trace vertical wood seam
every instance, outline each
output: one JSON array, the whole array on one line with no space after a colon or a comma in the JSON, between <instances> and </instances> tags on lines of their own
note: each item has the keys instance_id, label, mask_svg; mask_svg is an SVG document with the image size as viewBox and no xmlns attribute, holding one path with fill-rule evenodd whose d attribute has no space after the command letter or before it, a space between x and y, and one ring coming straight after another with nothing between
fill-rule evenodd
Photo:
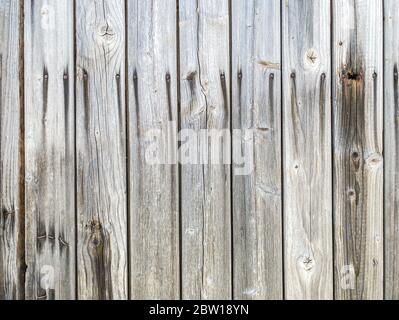
<instances>
[{"instance_id":1,"label":"vertical wood seam","mask_svg":"<svg viewBox=\"0 0 399 320\"><path fill-rule=\"evenodd\" d=\"M74 251L75 261L75 299L79 301L79 292L78 269L78 246L79 242L78 231L78 182L77 149L77 93L77 41L77 19L76 21L77 13L77 7L76 0L73 0L73 52L74 86L74 92L73 96L74 104L74 117L73 121L74 127L74 160L75 164L74 169L74 191L75 195L74 200L74 207L75 229L74 233L75 239Z\"/></svg>"},{"instance_id":2,"label":"vertical wood seam","mask_svg":"<svg viewBox=\"0 0 399 320\"><path fill-rule=\"evenodd\" d=\"M20 274L20 299L24 299L26 293L25 291L26 275L27 268L25 254L26 256L25 247L26 240L25 229L25 131L25 79L24 75L25 69L25 63L24 56L25 52L24 43L25 11L24 0L20 0L19 9L19 19L20 19L18 31L20 35L19 42L19 82L20 104L20 125L19 132L20 136L19 145L20 172L19 173L20 177L19 186L19 217L20 221L19 224L20 240L19 246L22 253L22 257L21 266L23 270L17 270Z\"/></svg>"},{"instance_id":3,"label":"vertical wood seam","mask_svg":"<svg viewBox=\"0 0 399 320\"><path fill-rule=\"evenodd\" d=\"M177 157L178 161L177 165L178 175L178 221L179 225L178 229L179 233L179 286L179 297L181 301L183 298L183 271L182 264L183 250L182 252L183 245L182 214L182 181L180 157L178 153ZM178 133L181 129L181 87L180 80L181 82L180 71L180 28L179 23L180 17L179 8L180 0L176 0L176 65L176 71L177 73L176 77L177 85L176 83L177 95L177 122ZM177 146L179 150L180 145L180 141L177 141Z\"/></svg>"},{"instance_id":4,"label":"vertical wood seam","mask_svg":"<svg viewBox=\"0 0 399 320\"><path fill-rule=\"evenodd\" d=\"M385 168L385 123L384 119L385 115L385 95L386 94L382 93L382 115L383 119L382 128L382 156L383 162L382 185L382 211L383 209L382 218L382 243L383 241L382 248L382 255L383 265L382 272L383 286L382 299L385 300L386 296L385 268L386 264L385 263L386 261L385 244L386 239L385 234L385 221L386 223L385 214L385 177L386 173ZM386 70L385 69L386 66L385 59L385 1L382 1L382 13L383 17L382 22L382 58L383 62L382 67L382 87L384 93L385 83L385 74ZM378 143L378 140L375 141Z\"/></svg>"},{"instance_id":5,"label":"vertical wood seam","mask_svg":"<svg viewBox=\"0 0 399 320\"><path fill-rule=\"evenodd\" d=\"M284 119L285 113L283 109L284 107L283 101L284 95L283 76L284 64L283 54L284 48L283 34L284 30L283 7L283 0L280 0L280 65L280 150L281 154L280 159L280 166L281 200L281 232L282 264L282 299L285 300L286 296L285 266L285 230L284 209L285 205L284 198L284 171L284 159L285 155L284 148Z\"/></svg>"},{"instance_id":6,"label":"vertical wood seam","mask_svg":"<svg viewBox=\"0 0 399 320\"><path fill-rule=\"evenodd\" d=\"M129 116L130 118L129 109L129 76L128 41L129 37L128 24L128 1L130 0L125 0L124 2L125 40L125 106L125 140L126 138L125 146L126 164L125 162L126 170L126 183L126 209L127 237L126 241L127 247L127 300L131 300L131 258L132 260L131 253L130 238L131 234L130 217L130 154L130 135Z\"/></svg>"},{"instance_id":7,"label":"vertical wood seam","mask_svg":"<svg viewBox=\"0 0 399 320\"><path fill-rule=\"evenodd\" d=\"M334 126L332 122L334 121L334 112L333 103L334 105L333 84L334 78L333 67L334 59L333 61L334 40L334 9L333 0L330 3L330 38L330 57L331 55L330 64L330 108L331 130L330 134L331 144L331 178L331 210L332 218L331 216L332 226L332 262L331 260L332 268L332 276L333 286L332 299L335 300L335 293L336 289L335 276L335 227L334 229L335 221L335 213L334 198L335 194L334 185L334 159Z\"/></svg>"},{"instance_id":8,"label":"vertical wood seam","mask_svg":"<svg viewBox=\"0 0 399 320\"><path fill-rule=\"evenodd\" d=\"M232 108L233 104L233 99L232 78L233 80L232 65L233 62L232 57L233 57L232 52L233 41L232 36L232 0L229 0L229 6L228 10L229 16L229 69L229 81L230 89L229 87L230 102L230 106L226 106L228 108L230 107L230 141L231 145L230 150L230 221L230 241L231 253L230 257L231 295L232 300L234 300L234 216L233 193L234 186L233 179L233 141L233 112Z\"/></svg>"}]
</instances>

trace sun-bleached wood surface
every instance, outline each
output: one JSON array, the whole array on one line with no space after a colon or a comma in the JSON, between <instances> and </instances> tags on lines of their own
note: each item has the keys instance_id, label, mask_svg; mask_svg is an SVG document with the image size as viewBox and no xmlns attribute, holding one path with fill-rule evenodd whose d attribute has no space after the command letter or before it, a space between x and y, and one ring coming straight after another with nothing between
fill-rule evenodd
<instances>
[{"instance_id":1,"label":"sun-bleached wood surface","mask_svg":"<svg viewBox=\"0 0 399 320\"><path fill-rule=\"evenodd\" d=\"M399 299L399 66L399 4L393 0L0 0L0 300L110 299ZM218 134L217 139L225 149L217 151L213 148L214 139L201 134L207 129ZM164 132L162 150L153 147L153 137ZM165 161L153 162L148 159L161 150ZM198 150L193 164L187 154L191 147ZM198 138L189 146L186 142L194 134ZM247 163L232 163L243 158Z\"/></svg>"}]
</instances>

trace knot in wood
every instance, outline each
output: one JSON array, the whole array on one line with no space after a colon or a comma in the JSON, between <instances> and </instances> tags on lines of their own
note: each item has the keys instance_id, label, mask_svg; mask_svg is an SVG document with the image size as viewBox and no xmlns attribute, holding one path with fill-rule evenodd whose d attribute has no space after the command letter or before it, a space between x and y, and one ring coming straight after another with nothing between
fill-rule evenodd
<instances>
[{"instance_id":1,"label":"knot in wood","mask_svg":"<svg viewBox=\"0 0 399 320\"><path fill-rule=\"evenodd\" d=\"M7 210L5 207L4 209L3 207L2 212L4 219L8 219L7 218L14 215L15 214L15 210Z\"/></svg>"},{"instance_id":2,"label":"knot in wood","mask_svg":"<svg viewBox=\"0 0 399 320\"><path fill-rule=\"evenodd\" d=\"M319 64L319 59L317 51L313 48L311 48L307 50L304 57L304 66L308 68L314 68L318 66Z\"/></svg>"},{"instance_id":3,"label":"knot in wood","mask_svg":"<svg viewBox=\"0 0 399 320\"><path fill-rule=\"evenodd\" d=\"M101 25L98 29L98 34L102 37L109 36L113 36L115 35L111 26L107 23L103 25Z\"/></svg>"},{"instance_id":4,"label":"knot in wood","mask_svg":"<svg viewBox=\"0 0 399 320\"><path fill-rule=\"evenodd\" d=\"M344 68L342 72L342 78L347 84L351 84L353 80L354 81L359 81L363 79L362 73L360 72L355 72L353 69L345 67Z\"/></svg>"},{"instance_id":5,"label":"knot in wood","mask_svg":"<svg viewBox=\"0 0 399 320\"><path fill-rule=\"evenodd\" d=\"M314 267L315 263L314 259L310 256L309 255L305 255L305 256L300 257L300 261L299 261L301 266L304 270L308 272L312 270Z\"/></svg>"},{"instance_id":6,"label":"knot in wood","mask_svg":"<svg viewBox=\"0 0 399 320\"><path fill-rule=\"evenodd\" d=\"M193 71L189 72L186 76L186 80L190 81L194 80L196 73L196 71Z\"/></svg>"},{"instance_id":7,"label":"knot in wood","mask_svg":"<svg viewBox=\"0 0 399 320\"><path fill-rule=\"evenodd\" d=\"M377 168L381 166L383 162L383 158L381 154L379 153L373 153L367 158L365 162L368 167L373 169Z\"/></svg>"},{"instance_id":8,"label":"knot in wood","mask_svg":"<svg viewBox=\"0 0 399 320\"><path fill-rule=\"evenodd\" d=\"M94 233L94 232L99 231L102 229L102 225L101 222L94 220L92 220L87 223L89 224L86 224L86 229L90 229L90 231Z\"/></svg>"},{"instance_id":9,"label":"knot in wood","mask_svg":"<svg viewBox=\"0 0 399 320\"><path fill-rule=\"evenodd\" d=\"M347 192L347 193L349 200L355 200L356 197L356 193L354 189L349 189Z\"/></svg>"}]
</instances>

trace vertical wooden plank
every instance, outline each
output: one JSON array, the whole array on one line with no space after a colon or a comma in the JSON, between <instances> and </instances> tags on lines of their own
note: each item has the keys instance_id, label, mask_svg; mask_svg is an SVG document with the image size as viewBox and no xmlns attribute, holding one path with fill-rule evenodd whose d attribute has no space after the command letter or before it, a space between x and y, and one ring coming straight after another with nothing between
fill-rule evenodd
<instances>
[{"instance_id":1,"label":"vertical wooden plank","mask_svg":"<svg viewBox=\"0 0 399 320\"><path fill-rule=\"evenodd\" d=\"M0 0L0 300L24 299L23 273L24 263L23 258L24 254L23 197L20 180L22 173L22 166L21 147L23 143L22 139L21 128L22 123L21 119L22 115L20 88L20 71L22 66L20 60L20 26L22 15L20 11L21 2L12 0Z\"/></svg>"},{"instance_id":2,"label":"vertical wooden plank","mask_svg":"<svg viewBox=\"0 0 399 320\"><path fill-rule=\"evenodd\" d=\"M284 208L285 281L286 299L331 299L333 295L332 259L332 238L331 141L330 64L330 2L326 0L317 1L297 0L283 1L283 98Z\"/></svg>"},{"instance_id":3,"label":"vertical wooden plank","mask_svg":"<svg viewBox=\"0 0 399 320\"><path fill-rule=\"evenodd\" d=\"M66 0L37 1L25 0L25 107L26 205L26 261L27 265L26 286L26 299L75 299L75 247L74 142L74 85L73 2Z\"/></svg>"},{"instance_id":4,"label":"vertical wooden plank","mask_svg":"<svg viewBox=\"0 0 399 320\"><path fill-rule=\"evenodd\" d=\"M382 159L383 101L382 87L383 83L383 12L382 1L336 0L333 3L334 18L333 43L333 61L334 79L333 83L334 101L334 195L335 233L335 298L340 299L383 299L383 163Z\"/></svg>"},{"instance_id":5,"label":"vertical wooden plank","mask_svg":"<svg viewBox=\"0 0 399 320\"><path fill-rule=\"evenodd\" d=\"M233 94L232 99L233 129L253 129L253 148L247 151L241 146L243 153L248 152L253 153L254 163L250 165L252 170L239 175L233 170L233 195L234 281L234 299L281 299L283 294L282 238L281 139L281 111L280 32L280 1L234 0L232 4L232 56L233 72L232 76ZM234 144L232 148L240 148Z\"/></svg>"},{"instance_id":6,"label":"vertical wooden plank","mask_svg":"<svg viewBox=\"0 0 399 320\"><path fill-rule=\"evenodd\" d=\"M385 299L392 300L399 300L399 190L399 93L399 75L398 71L399 61L399 38L398 34L399 26L399 2L395 0L386 0L384 4L384 21L385 25L384 32L384 87L384 150L384 184L385 224L384 234L385 240L385 270L384 274L385 288Z\"/></svg>"},{"instance_id":7,"label":"vertical wooden plank","mask_svg":"<svg viewBox=\"0 0 399 320\"><path fill-rule=\"evenodd\" d=\"M125 3L121 0L79 0L76 7L77 75L76 91L77 168L78 251L78 298L83 299L124 299L128 297L127 282L127 221L126 164L125 87Z\"/></svg>"},{"instance_id":8,"label":"vertical wooden plank","mask_svg":"<svg viewBox=\"0 0 399 320\"><path fill-rule=\"evenodd\" d=\"M180 298L179 263L179 182L177 162L151 163L147 161L146 154L154 138L148 135L153 130L164 130L165 135L172 133L172 131L166 131L171 122L177 123L177 75L176 0L163 0L147 1L135 0L128 2L128 36L129 96L129 152L130 202L131 289L132 299L176 299ZM175 134L169 137L176 139L176 132L171 128ZM178 146L175 139L171 146Z\"/></svg>"},{"instance_id":9,"label":"vertical wooden plank","mask_svg":"<svg viewBox=\"0 0 399 320\"><path fill-rule=\"evenodd\" d=\"M203 164L210 156L194 152L199 164L182 164L181 171L182 257L182 294L184 299L231 299L231 222L230 165L222 162L221 155L214 154L216 164ZM221 1L199 0L188 0L179 2L180 52L181 128L199 133L201 129L230 129L230 90L229 23L229 2L225 0ZM202 152L211 150L211 146L205 141L206 146Z\"/></svg>"}]
</instances>

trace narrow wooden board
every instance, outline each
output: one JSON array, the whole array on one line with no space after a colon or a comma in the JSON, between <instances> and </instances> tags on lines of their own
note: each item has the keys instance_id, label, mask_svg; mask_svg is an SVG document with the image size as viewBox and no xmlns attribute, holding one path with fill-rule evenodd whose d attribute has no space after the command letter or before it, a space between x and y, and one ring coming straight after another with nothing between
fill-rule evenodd
<instances>
[{"instance_id":1,"label":"narrow wooden board","mask_svg":"<svg viewBox=\"0 0 399 320\"><path fill-rule=\"evenodd\" d=\"M23 157L21 156L23 149L22 133L23 115L20 80L20 73L22 69L20 43L21 2L12 0L0 0L0 300L24 299L24 293L24 212L23 185Z\"/></svg>"},{"instance_id":2,"label":"narrow wooden board","mask_svg":"<svg viewBox=\"0 0 399 320\"><path fill-rule=\"evenodd\" d=\"M154 130L162 130L164 136L171 139L171 145L160 145L176 159L177 148L176 134L178 114L177 102L177 27L176 0L163 0L147 1L135 0L128 2L128 18L129 114L129 167L130 187L129 198L130 210L131 280L131 298L136 299L176 299L180 298L179 209L179 188L178 165L176 161L161 161L154 163L146 158L154 137L150 134ZM175 126L168 127L173 121Z\"/></svg>"},{"instance_id":3,"label":"narrow wooden board","mask_svg":"<svg viewBox=\"0 0 399 320\"><path fill-rule=\"evenodd\" d=\"M333 299L332 212L331 140L330 65L330 1L284 0L282 9L283 31L283 142L284 201L285 295L287 299Z\"/></svg>"},{"instance_id":4,"label":"narrow wooden board","mask_svg":"<svg viewBox=\"0 0 399 320\"><path fill-rule=\"evenodd\" d=\"M382 0L368 1L336 0L333 4L334 27L333 32L333 61L334 165L334 217L335 239L335 298L340 299L383 299L383 293L383 132L383 4Z\"/></svg>"},{"instance_id":5,"label":"narrow wooden board","mask_svg":"<svg viewBox=\"0 0 399 320\"><path fill-rule=\"evenodd\" d=\"M78 234L77 265L78 275L78 299L128 299L127 209L126 158L125 92L125 3L121 0L105 0L101 1L78 0L76 10L77 78L76 82L77 188Z\"/></svg>"},{"instance_id":6,"label":"narrow wooden board","mask_svg":"<svg viewBox=\"0 0 399 320\"><path fill-rule=\"evenodd\" d=\"M233 0L232 5L232 84L233 88L232 103L232 121L233 129L253 129L252 141L253 147L247 150L245 144L232 146L248 160L245 167L235 163L233 173L233 212L234 284L234 299L283 299L282 232L281 132L281 80L280 1ZM236 171L237 168L242 168L242 173Z\"/></svg>"},{"instance_id":7,"label":"narrow wooden board","mask_svg":"<svg viewBox=\"0 0 399 320\"><path fill-rule=\"evenodd\" d=\"M392 300L399 300L399 193L399 86L399 38L398 34L399 26L399 2L396 0L386 0L384 4L384 21L385 25L384 30L384 99L385 103L384 110L384 184L385 222L384 238L385 236L385 299Z\"/></svg>"},{"instance_id":8,"label":"narrow wooden board","mask_svg":"<svg viewBox=\"0 0 399 320\"><path fill-rule=\"evenodd\" d=\"M231 249L231 188L230 177L231 165L222 163L214 164L203 153L197 164L181 164L181 203L182 225L182 299L232 299ZM180 111L181 129L192 129L198 133L200 129L230 129L230 90L229 19L229 0L215 1L208 0L202 1L188 0L179 2L180 67L181 107ZM200 165L202 159L208 159L208 164ZM210 144L206 143L206 150L211 150ZM214 160L221 160L221 155ZM199 154L194 151L194 156Z\"/></svg>"},{"instance_id":9,"label":"narrow wooden board","mask_svg":"<svg viewBox=\"0 0 399 320\"><path fill-rule=\"evenodd\" d=\"M27 265L26 286L26 299L75 299L75 176L74 153L74 86L73 3L68 0L37 1L25 0L25 7L25 120L26 192L26 260Z\"/></svg>"}]
</instances>

